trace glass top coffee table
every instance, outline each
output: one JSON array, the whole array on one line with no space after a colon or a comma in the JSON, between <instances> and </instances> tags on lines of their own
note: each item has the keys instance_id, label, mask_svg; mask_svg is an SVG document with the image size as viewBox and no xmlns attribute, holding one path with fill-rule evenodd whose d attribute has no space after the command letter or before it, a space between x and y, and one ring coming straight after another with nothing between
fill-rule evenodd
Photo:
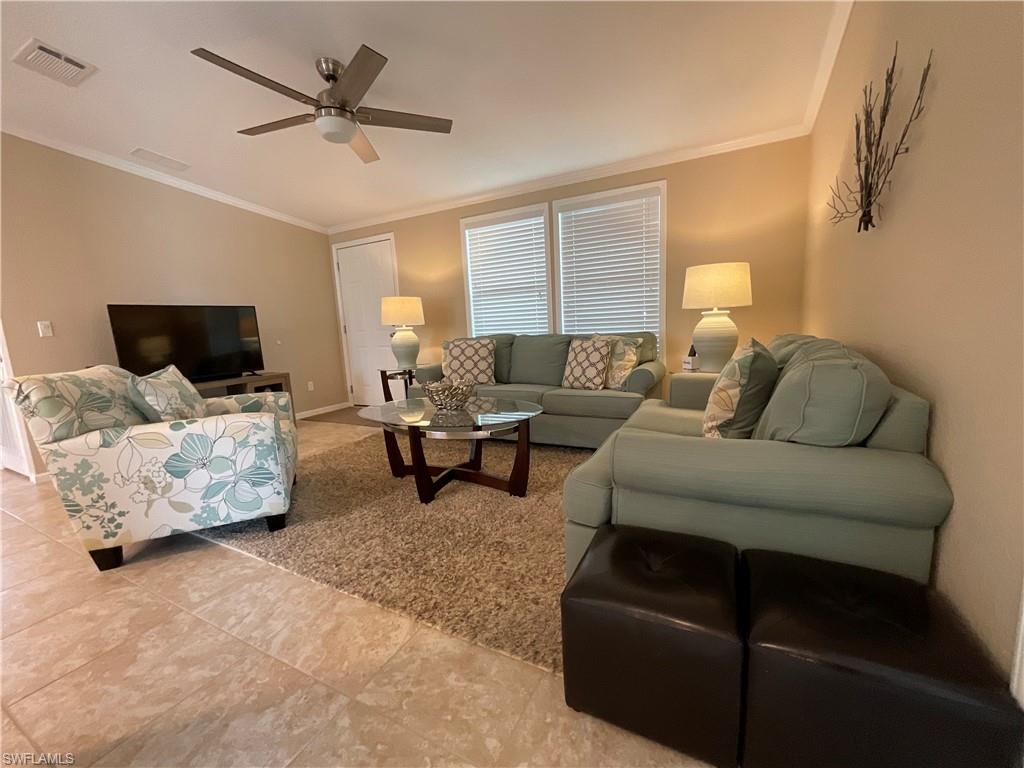
<instances>
[{"instance_id":1,"label":"glass top coffee table","mask_svg":"<svg viewBox=\"0 0 1024 768\"><path fill-rule=\"evenodd\" d=\"M521 497L526 495L529 473L530 449L529 420L544 411L538 404L501 398L472 397L461 410L439 411L425 398L408 399L360 409L358 416L381 424L391 472L397 479L413 474L421 503L431 503L438 491L454 479L491 487ZM517 433L517 450L510 476L506 479L482 471L483 440ZM452 467L444 467L427 464L424 454L422 440L426 438L471 441L469 460ZM412 464L405 463L395 435L408 433Z\"/></svg>"}]
</instances>

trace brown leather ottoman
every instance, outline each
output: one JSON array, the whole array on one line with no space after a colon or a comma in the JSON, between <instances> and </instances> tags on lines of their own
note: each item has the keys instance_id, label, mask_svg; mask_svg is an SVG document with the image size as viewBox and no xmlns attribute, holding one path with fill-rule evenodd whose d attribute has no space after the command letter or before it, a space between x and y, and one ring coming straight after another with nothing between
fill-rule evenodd
<instances>
[{"instance_id":1,"label":"brown leather ottoman","mask_svg":"<svg viewBox=\"0 0 1024 768\"><path fill-rule=\"evenodd\" d=\"M749 586L749 649L744 768L1000 768L1020 765L1024 719L1000 675L944 599L913 581L886 573L784 553L746 550L742 559Z\"/></svg>"},{"instance_id":2,"label":"brown leather ottoman","mask_svg":"<svg viewBox=\"0 0 1024 768\"><path fill-rule=\"evenodd\" d=\"M725 543L688 535L623 526L602 526L561 596L565 693L567 705L714 764L736 768L739 736L744 645L738 631L735 591L738 557L735 548Z\"/></svg>"}]
</instances>

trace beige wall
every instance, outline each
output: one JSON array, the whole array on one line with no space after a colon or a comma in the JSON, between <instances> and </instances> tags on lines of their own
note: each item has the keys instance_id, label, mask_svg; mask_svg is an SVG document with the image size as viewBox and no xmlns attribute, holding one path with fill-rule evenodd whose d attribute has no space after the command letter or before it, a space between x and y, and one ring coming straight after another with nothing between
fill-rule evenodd
<instances>
[{"instance_id":1,"label":"beige wall","mask_svg":"<svg viewBox=\"0 0 1024 768\"><path fill-rule=\"evenodd\" d=\"M846 340L877 360L895 382L923 395L934 404L930 450L952 485L956 507L941 533L935 575L938 587L958 604L1004 668L1010 668L1022 581L1022 397L1022 225L1022 6L1018 3L857 3L854 9L812 137L805 321L809 331ZM854 112L858 107L861 87L872 77L879 84L897 39L900 45L901 85L894 108L903 119L930 47L936 50L924 117L913 127L911 152L899 161L879 229L857 235L855 221L834 226L828 222L827 185L838 174L850 179Z\"/></svg>"},{"instance_id":2,"label":"beige wall","mask_svg":"<svg viewBox=\"0 0 1024 768\"><path fill-rule=\"evenodd\" d=\"M290 371L297 411L312 409L348 400L340 349L328 243L324 235L249 212L5 134L2 138L2 276L0 306L14 373L21 374L75 369L89 364L117 362L106 309L106 303L256 304L267 369ZM55 336L38 338L36 320L52 320ZM315 392L306 392L307 380L315 381Z\"/></svg>"},{"instance_id":3,"label":"beige wall","mask_svg":"<svg viewBox=\"0 0 1024 768\"><path fill-rule=\"evenodd\" d=\"M667 180L667 363L671 370L678 370L700 312L680 309L685 267L696 264L724 261L747 261L751 263L754 306L732 310L742 335L767 339L778 333L800 329L806 208L808 140L797 139L487 202L345 232L331 237L333 243L389 232L395 232L400 293L423 296L426 326L417 330L423 346L421 361L439 361L441 341L467 333L463 270L459 220L466 217L662 179Z\"/></svg>"}]
</instances>

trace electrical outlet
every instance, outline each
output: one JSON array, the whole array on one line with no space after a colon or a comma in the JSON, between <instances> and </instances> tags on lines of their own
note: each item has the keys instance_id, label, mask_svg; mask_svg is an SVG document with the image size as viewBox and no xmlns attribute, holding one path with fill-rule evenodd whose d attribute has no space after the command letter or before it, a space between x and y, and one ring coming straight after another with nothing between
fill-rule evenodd
<instances>
[{"instance_id":1,"label":"electrical outlet","mask_svg":"<svg viewBox=\"0 0 1024 768\"><path fill-rule=\"evenodd\" d=\"M310 392L314 391L315 387L314 388L314 383L311 379L310 381L307 381L307 391L311 391Z\"/></svg>"},{"instance_id":2,"label":"electrical outlet","mask_svg":"<svg viewBox=\"0 0 1024 768\"><path fill-rule=\"evenodd\" d=\"M39 337L52 337L53 333L52 322L47 320L42 321L38 321L37 324L38 333Z\"/></svg>"}]
</instances>

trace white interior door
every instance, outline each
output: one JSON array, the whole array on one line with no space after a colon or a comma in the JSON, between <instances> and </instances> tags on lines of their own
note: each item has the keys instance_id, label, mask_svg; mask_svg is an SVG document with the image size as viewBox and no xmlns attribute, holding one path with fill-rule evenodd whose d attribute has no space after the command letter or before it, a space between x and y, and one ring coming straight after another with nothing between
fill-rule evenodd
<instances>
[{"instance_id":1,"label":"white interior door","mask_svg":"<svg viewBox=\"0 0 1024 768\"><path fill-rule=\"evenodd\" d=\"M379 368L393 368L396 364L390 346L393 327L380 325L380 311L381 297L398 295L393 239L389 236L380 240L335 245L335 256L351 390L350 395L354 404L363 405L378 404L384 401L380 380Z\"/></svg>"}]
</instances>

